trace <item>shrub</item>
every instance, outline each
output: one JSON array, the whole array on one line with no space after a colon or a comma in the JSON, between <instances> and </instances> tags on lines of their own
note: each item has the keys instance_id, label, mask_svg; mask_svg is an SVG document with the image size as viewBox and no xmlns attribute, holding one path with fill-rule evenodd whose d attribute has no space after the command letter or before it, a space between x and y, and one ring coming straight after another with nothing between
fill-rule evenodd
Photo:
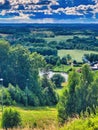
<instances>
[{"instance_id":1,"label":"shrub","mask_svg":"<svg viewBox=\"0 0 98 130\"><path fill-rule=\"evenodd\" d=\"M8 128L12 128L17 127L21 124L21 117L19 112L14 109L10 108L6 108L3 113L2 118L2 127L6 129L7 130Z\"/></svg>"},{"instance_id":2,"label":"shrub","mask_svg":"<svg viewBox=\"0 0 98 130\"><path fill-rule=\"evenodd\" d=\"M58 74L54 74L52 78L51 79L53 83L54 81L54 85L55 84L57 88L61 88L61 84L66 81L65 80L65 79L62 75Z\"/></svg>"}]
</instances>

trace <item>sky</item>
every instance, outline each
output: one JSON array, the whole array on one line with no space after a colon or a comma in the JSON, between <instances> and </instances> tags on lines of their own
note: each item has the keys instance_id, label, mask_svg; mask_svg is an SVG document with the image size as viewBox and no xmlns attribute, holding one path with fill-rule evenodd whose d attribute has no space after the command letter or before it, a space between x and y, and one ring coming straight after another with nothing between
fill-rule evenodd
<instances>
[{"instance_id":1,"label":"sky","mask_svg":"<svg viewBox=\"0 0 98 130\"><path fill-rule=\"evenodd\" d=\"M0 23L37 23L98 23L98 0L0 0Z\"/></svg>"}]
</instances>

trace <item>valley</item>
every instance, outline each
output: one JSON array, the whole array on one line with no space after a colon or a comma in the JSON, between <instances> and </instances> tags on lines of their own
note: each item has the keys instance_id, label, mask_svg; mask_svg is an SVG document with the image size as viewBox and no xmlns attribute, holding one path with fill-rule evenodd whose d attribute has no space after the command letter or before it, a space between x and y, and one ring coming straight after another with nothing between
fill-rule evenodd
<instances>
[{"instance_id":1,"label":"valley","mask_svg":"<svg viewBox=\"0 0 98 130\"><path fill-rule=\"evenodd\" d=\"M97 130L98 128L98 90L98 70L93 70L90 68L95 66L93 65L97 65L98 59L98 24L77 24L58 24L0 24L0 100L0 128L2 129L3 125L2 124L3 120L2 114L9 112L14 112L14 109L18 111L21 117L21 121L15 129L20 129L49 130ZM3 111L1 110L3 105ZM7 126L9 128L13 126Z\"/></svg>"}]
</instances>

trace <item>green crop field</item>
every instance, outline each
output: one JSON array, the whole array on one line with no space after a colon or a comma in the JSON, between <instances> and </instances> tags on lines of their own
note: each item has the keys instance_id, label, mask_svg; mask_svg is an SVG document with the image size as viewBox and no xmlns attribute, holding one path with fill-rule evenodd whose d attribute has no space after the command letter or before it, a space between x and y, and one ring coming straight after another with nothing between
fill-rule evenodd
<instances>
[{"instance_id":1,"label":"green crop field","mask_svg":"<svg viewBox=\"0 0 98 130\"><path fill-rule=\"evenodd\" d=\"M75 60L79 62L83 61L82 60L82 58L84 54L88 54L93 53L98 54L98 52L94 51L90 51L78 50L58 50L58 57L59 55L62 59L62 57L68 55L66 54L70 54L73 60Z\"/></svg>"}]
</instances>

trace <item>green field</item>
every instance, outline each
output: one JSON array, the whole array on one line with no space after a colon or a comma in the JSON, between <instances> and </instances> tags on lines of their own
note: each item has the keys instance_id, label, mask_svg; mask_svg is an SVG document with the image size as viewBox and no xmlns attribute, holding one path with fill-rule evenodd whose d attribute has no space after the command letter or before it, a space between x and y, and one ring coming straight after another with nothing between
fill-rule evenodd
<instances>
[{"instance_id":1,"label":"green field","mask_svg":"<svg viewBox=\"0 0 98 130\"><path fill-rule=\"evenodd\" d=\"M48 42L55 41L59 42L62 41L66 41L68 39L72 39L74 37L72 35L68 35L62 36L63 35L59 36L51 37L43 38Z\"/></svg>"},{"instance_id":2,"label":"green field","mask_svg":"<svg viewBox=\"0 0 98 130\"><path fill-rule=\"evenodd\" d=\"M50 126L57 126L57 111L55 107L27 107L27 108L22 106L20 107L12 107L14 108L20 112L22 119L22 127L27 128L34 128L34 127L42 129L46 128ZM1 112L1 108L0 110L0 124L1 122L2 114Z\"/></svg>"},{"instance_id":3,"label":"green field","mask_svg":"<svg viewBox=\"0 0 98 130\"><path fill-rule=\"evenodd\" d=\"M88 54L93 53L98 54L98 52L94 51L90 51L78 50L58 50L58 57L59 55L62 59L62 57L68 55L66 54L70 54L73 60L75 60L79 62L83 61L82 60L82 58L84 54Z\"/></svg>"},{"instance_id":4,"label":"green field","mask_svg":"<svg viewBox=\"0 0 98 130\"><path fill-rule=\"evenodd\" d=\"M87 38L89 36L81 35L57 35L59 36L51 37L43 38L48 42L55 41L59 42L68 40L69 39L73 39L74 36L77 36L81 38Z\"/></svg>"},{"instance_id":5,"label":"green field","mask_svg":"<svg viewBox=\"0 0 98 130\"><path fill-rule=\"evenodd\" d=\"M54 72L67 72L73 67L66 65L61 65L59 66L54 66L53 69Z\"/></svg>"},{"instance_id":6,"label":"green field","mask_svg":"<svg viewBox=\"0 0 98 130\"><path fill-rule=\"evenodd\" d=\"M22 119L22 126L21 130L31 130L31 129L34 130L98 130L98 111L96 115L87 116L84 118L85 117L78 118L80 117L74 118L69 119L69 120L64 126L60 127L58 127L57 118L57 109L54 107L26 107L28 108L24 107L12 107L16 109L20 112ZM2 115L1 111L1 107L0 109L0 124L1 122ZM16 129L13 129L13 130L17 130ZM21 129L17 129L18 130L19 130Z\"/></svg>"}]
</instances>

